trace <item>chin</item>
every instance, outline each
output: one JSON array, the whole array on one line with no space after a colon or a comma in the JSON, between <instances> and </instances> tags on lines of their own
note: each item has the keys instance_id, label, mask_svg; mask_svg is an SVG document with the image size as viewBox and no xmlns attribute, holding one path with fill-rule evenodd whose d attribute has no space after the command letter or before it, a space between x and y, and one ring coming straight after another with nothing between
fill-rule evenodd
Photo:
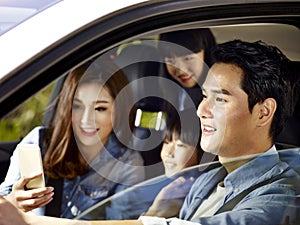
<instances>
[{"instance_id":1,"label":"chin","mask_svg":"<svg viewBox=\"0 0 300 225\"><path fill-rule=\"evenodd\" d=\"M201 147L205 152L210 153L216 155L218 155L219 151L219 148L216 146L208 146L210 145L206 146L202 146L201 144Z\"/></svg>"},{"instance_id":2,"label":"chin","mask_svg":"<svg viewBox=\"0 0 300 225\"><path fill-rule=\"evenodd\" d=\"M177 173L174 171L170 171L165 173L166 177L171 177L175 175Z\"/></svg>"}]
</instances>

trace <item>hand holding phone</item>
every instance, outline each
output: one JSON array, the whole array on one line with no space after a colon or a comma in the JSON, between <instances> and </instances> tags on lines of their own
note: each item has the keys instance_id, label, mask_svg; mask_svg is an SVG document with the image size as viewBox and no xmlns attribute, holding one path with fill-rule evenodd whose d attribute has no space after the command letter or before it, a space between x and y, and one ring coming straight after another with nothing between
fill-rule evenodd
<instances>
[{"instance_id":1,"label":"hand holding phone","mask_svg":"<svg viewBox=\"0 0 300 225\"><path fill-rule=\"evenodd\" d=\"M42 176L40 176L36 178L31 180L26 184L26 188L29 189L33 189L38 188L45 187L45 182L43 170L42 160L41 155L41 151L38 145L36 144L18 144L17 146L21 176L25 177L29 177L30 176L34 173L42 173Z\"/></svg>"}]
</instances>

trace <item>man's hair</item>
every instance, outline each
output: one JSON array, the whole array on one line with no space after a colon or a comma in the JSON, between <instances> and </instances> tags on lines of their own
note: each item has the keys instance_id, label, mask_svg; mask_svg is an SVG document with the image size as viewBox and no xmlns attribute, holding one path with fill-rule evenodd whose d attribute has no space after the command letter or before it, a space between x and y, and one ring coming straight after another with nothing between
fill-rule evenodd
<instances>
[{"instance_id":1,"label":"man's hair","mask_svg":"<svg viewBox=\"0 0 300 225\"><path fill-rule=\"evenodd\" d=\"M241 88L245 91L248 96L248 103L249 111L252 112L253 108L256 103L261 103L268 98L273 98L276 100L277 106L271 126L270 135L274 142L275 139L282 129L286 119L290 114L292 110L290 105L292 101L291 96L291 87L289 79L290 77L289 70L290 60L276 47L268 45L261 41L251 43L238 40L233 40L216 46L211 52L211 56L213 63L229 63L237 66L243 70L243 75L241 83Z\"/></svg>"}]
</instances>

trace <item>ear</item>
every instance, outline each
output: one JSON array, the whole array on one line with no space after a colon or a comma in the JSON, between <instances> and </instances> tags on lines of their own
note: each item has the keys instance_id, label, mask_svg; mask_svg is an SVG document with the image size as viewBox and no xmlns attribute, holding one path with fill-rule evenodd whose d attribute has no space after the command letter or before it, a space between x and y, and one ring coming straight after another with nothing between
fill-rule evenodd
<instances>
[{"instance_id":1,"label":"ear","mask_svg":"<svg viewBox=\"0 0 300 225\"><path fill-rule=\"evenodd\" d=\"M277 106L276 100L272 98L268 98L264 100L264 102L258 104L258 112L257 125L261 127L272 123L273 119Z\"/></svg>"}]
</instances>

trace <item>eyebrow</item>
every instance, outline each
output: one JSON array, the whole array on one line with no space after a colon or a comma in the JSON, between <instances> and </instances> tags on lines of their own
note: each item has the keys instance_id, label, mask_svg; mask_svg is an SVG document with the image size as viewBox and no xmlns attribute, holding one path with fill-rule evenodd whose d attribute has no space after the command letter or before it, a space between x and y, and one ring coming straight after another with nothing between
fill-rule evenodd
<instances>
[{"instance_id":1,"label":"eyebrow","mask_svg":"<svg viewBox=\"0 0 300 225\"><path fill-rule=\"evenodd\" d=\"M213 89L212 92L217 94L221 94L230 95L232 94L227 90L225 89ZM206 92L205 88L203 87L201 87L202 91Z\"/></svg>"},{"instance_id":2,"label":"eyebrow","mask_svg":"<svg viewBox=\"0 0 300 225\"><path fill-rule=\"evenodd\" d=\"M111 103L109 101L105 100L97 100L92 102L95 104L106 103ZM76 101L81 103L82 101L80 99L76 98L75 97L73 101Z\"/></svg>"}]
</instances>

